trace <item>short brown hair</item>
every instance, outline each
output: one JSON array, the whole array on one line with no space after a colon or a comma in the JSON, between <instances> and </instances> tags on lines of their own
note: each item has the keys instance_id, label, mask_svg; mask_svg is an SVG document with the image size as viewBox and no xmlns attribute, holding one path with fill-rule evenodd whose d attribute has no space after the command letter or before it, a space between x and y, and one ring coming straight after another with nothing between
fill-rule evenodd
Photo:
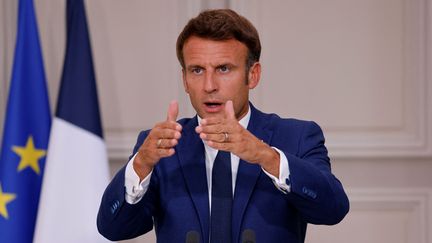
<instances>
[{"instance_id":1,"label":"short brown hair","mask_svg":"<svg viewBox=\"0 0 432 243\"><path fill-rule=\"evenodd\" d=\"M177 57L182 67L185 68L183 53L183 46L187 39L193 36L219 41L222 40L236 39L246 45L248 49L248 56L246 62L247 68L251 67L254 63L259 61L261 50L261 45L258 33L255 27L245 17L241 16L234 11L229 9L218 9L216 10L207 10L202 12L196 17L191 19L184 28L178 37L176 45L176 49Z\"/></svg>"}]
</instances>

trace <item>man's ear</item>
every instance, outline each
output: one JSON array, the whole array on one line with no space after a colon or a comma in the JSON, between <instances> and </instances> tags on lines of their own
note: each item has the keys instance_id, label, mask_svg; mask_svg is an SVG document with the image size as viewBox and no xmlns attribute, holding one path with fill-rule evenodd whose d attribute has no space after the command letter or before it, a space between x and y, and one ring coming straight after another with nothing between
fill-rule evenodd
<instances>
[{"instance_id":1,"label":"man's ear","mask_svg":"<svg viewBox=\"0 0 432 243\"><path fill-rule=\"evenodd\" d=\"M249 89L254 89L258 84L260 80L261 72L261 66L259 62L255 62L249 70L248 75L248 85Z\"/></svg>"},{"instance_id":2,"label":"man's ear","mask_svg":"<svg viewBox=\"0 0 432 243\"><path fill-rule=\"evenodd\" d=\"M185 91L188 95L189 92L188 87L186 79L186 72L183 68L182 71L182 79Z\"/></svg>"}]
</instances>

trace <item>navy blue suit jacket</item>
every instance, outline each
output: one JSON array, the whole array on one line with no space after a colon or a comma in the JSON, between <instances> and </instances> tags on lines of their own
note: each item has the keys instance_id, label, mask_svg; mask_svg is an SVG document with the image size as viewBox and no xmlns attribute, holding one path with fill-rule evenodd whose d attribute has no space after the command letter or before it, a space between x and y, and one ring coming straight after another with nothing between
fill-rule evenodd
<instances>
[{"instance_id":1,"label":"navy blue suit jacket","mask_svg":"<svg viewBox=\"0 0 432 243\"><path fill-rule=\"evenodd\" d=\"M322 132L316 123L291 119L282 119L274 114L265 114L251 106L251 115L248 130L268 144L277 148L284 152L289 162L291 192L285 194L279 190L259 166L240 160L235 189L232 211L232 232L233 242L241 242L241 234L246 229L252 229L256 235L256 242L262 243L277 242L299 243L304 241L307 223L318 224L335 224L341 221L349 209L349 202L340 182L331 172L330 163ZM161 159L154 169L148 190L140 202L134 205L128 204L125 200L125 167L119 171L108 186L103 196L98 215L97 222L99 232L110 240L122 240L136 237L150 231L154 225L158 243L184 242L187 232L193 230L199 232L202 242L208 242L210 217L208 189L206 176L204 144L194 130L197 125L197 118L183 119L178 122L183 126L182 137L175 148L176 152L173 156ZM140 133L133 152L134 155L150 131L145 131Z\"/></svg>"}]
</instances>

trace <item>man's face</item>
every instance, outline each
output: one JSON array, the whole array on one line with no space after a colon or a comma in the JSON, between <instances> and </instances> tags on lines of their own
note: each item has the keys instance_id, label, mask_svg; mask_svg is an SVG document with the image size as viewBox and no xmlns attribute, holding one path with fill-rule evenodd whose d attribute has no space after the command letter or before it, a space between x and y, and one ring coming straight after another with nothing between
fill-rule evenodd
<instances>
[{"instance_id":1,"label":"man's face","mask_svg":"<svg viewBox=\"0 0 432 243\"><path fill-rule=\"evenodd\" d=\"M234 111L237 119L240 119L248 112L249 89L253 89L258 83L260 76L260 63L255 63L246 75L246 61L248 50L244 44L234 39L222 41L214 41L193 36L185 41L183 48L183 54L185 65L183 72L183 80L185 91L189 94L191 102L198 115L203 118L222 116L225 114L224 107L226 101L233 100Z\"/></svg>"}]
</instances>

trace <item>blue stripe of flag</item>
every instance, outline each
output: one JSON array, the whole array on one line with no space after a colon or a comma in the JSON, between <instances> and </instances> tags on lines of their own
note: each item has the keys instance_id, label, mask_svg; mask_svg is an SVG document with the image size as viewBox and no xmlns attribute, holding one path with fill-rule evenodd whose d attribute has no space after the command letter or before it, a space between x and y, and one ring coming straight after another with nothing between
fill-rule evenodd
<instances>
[{"instance_id":1,"label":"blue stripe of flag","mask_svg":"<svg viewBox=\"0 0 432 243\"><path fill-rule=\"evenodd\" d=\"M95 74L93 65L91 47L85 12L84 4L82 0L67 0L67 43L66 54L63 71L60 90L57 107L56 116L97 135L103 138L98 100L97 90L95 78Z\"/></svg>"}]
</instances>

